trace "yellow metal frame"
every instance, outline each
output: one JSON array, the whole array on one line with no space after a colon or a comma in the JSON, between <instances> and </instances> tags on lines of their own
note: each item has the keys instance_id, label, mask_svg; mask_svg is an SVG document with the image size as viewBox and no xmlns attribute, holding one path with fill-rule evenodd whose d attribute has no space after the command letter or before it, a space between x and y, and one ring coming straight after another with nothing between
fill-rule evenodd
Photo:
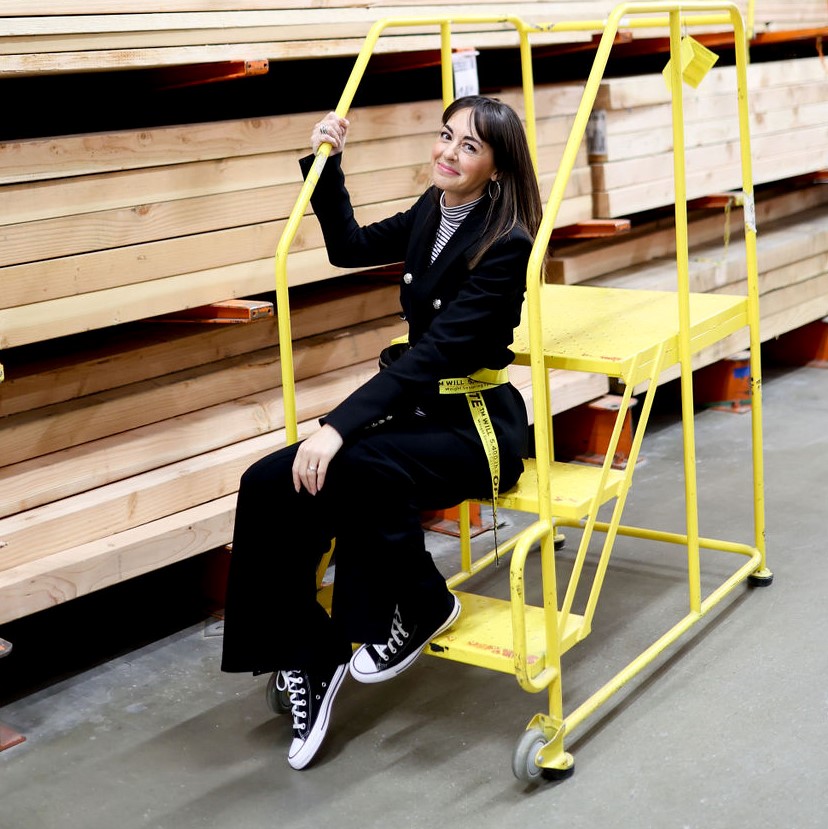
<instances>
[{"instance_id":1,"label":"yellow metal frame","mask_svg":"<svg viewBox=\"0 0 828 829\"><path fill-rule=\"evenodd\" d=\"M438 25L441 33L443 100L449 104L452 90L450 28L453 23L503 23L512 25L519 35L528 139L535 160L535 114L529 34L538 31L603 31L594 61L529 260L524 318L513 345L517 360L531 365L536 455L516 488L500 497L499 505L536 513L537 521L500 547L500 554L513 550L510 566L510 602L462 593L464 611L456 625L430 645L434 655L515 674L520 686L530 692L548 691L548 712L537 714L526 728L531 740L520 740L514 763L561 776L571 771L574 762L564 745L565 737L743 582L771 583L765 555L758 271L747 96L747 45L743 20L736 2L622 3L606 20L532 26L516 17L458 16L378 21L369 32L336 110L345 116L380 34L389 27ZM616 35L621 26L626 29L669 27L673 108L677 292L655 292L543 284L543 261ZM746 297L690 294L683 106L680 51L682 32L694 25L731 25L735 39L748 284ZM617 535L673 544L686 548L689 612L572 712L563 713L561 656L589 633ZM692 355L747 325L750 331L754 544L704 538L699 536L692 382ZM680 364L686 531L679 533L621 525L621 518L661 371ZM598 372L621 379L626 388L604 464L600 469L557 463L553 456L548 371L556 367ZM280 239L275 260L287 441L298 439L286 269L288 252L331 148L323 144ZM701 549L737 554L748 559L708 595L702 598L700 554ZM559 601L554 544L558 525L583 529L564 597ZM635 386L648 385L625 472L611 469L611 464ZM454 589L496 559L494 550L472 561L467 506L461 513L461 571L447 582ZM574 600L595 531L605 535L583 613L573 612ZM543 607L526 605L524 568L530 552L540 546ZM610 522L597 520L600 506L615 499Z\"/></svg>"}]
</instances>

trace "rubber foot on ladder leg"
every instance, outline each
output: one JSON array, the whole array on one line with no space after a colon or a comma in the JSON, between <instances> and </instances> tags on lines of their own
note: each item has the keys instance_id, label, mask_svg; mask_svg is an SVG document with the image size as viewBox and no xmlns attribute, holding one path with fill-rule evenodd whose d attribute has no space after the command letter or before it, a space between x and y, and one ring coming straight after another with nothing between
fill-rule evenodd
<instances>
[{"instance_id":1,"label":"rubber foot on ladder leg","mask_svg":"<svg viewBox=\"0 0 828 829\"><path fill-rule=\"evenodd\" d=\"M747 579L748 585L752 587L767 587L771 585L774 577L772 571L766 568L762 569L749 575Z\"/></svg>"},{"instance_id":2,"label":"rubber foot on ladder leg","mask_svg":"<svg viewBox=\"0 0 828 829\"><path fill-rule=\"evenodd\" d=\"M574 762L566 768L561 769L555 768L542 768L541 775L545 780L552 781L561 781L569 778L573 776L575 771L575 765Z\"/></svg>"}]
</instances>

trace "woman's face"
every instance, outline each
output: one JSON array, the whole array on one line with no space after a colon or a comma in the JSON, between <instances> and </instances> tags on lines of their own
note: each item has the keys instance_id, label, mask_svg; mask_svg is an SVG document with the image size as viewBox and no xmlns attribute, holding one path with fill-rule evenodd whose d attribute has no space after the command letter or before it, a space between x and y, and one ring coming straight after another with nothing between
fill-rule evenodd
<instances>
[{"instance_id":1,"label":"woman's face","mask_svg":"<svg viewBox=\"0 0 828 829\"><path fill-rule=\"evenodd\" d=\"M477 136L473 126L471 109L463 109L455 113L441 129L432 149L432 176L434 184L445 192L445 204L450 207L460 205L476 199L482 195L489 182L497 177L492 147Z\"/></svg>"}]
</instances>

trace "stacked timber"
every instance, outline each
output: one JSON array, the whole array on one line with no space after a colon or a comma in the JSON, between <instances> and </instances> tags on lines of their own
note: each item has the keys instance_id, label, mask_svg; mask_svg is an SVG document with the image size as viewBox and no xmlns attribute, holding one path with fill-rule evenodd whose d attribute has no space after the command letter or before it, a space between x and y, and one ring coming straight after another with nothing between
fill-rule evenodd
<instances>
[{"instance_id":1,"label":"stacked timber","mask_svg":"<svg viewBox=\"0 0 828 829\"><path fill-rule=\"evenodd\" d=\"M88 0L65 3L52 0L8 0L0 18L0 74L26 74L177 65L230 61L278 60L357 55L372 24L383 18L422 18L469 15L503 18L503 3L458 2L445 7L422 1L394 2L384 0L368 5L342 0L305 7L290 0L239 0L206 4L192 0L121 0L115 13L112 3ZM508 13L535 23L552 20L604 17L605 3L540 1L508 3ZM514 25L502 22L456 25L452 43L458 47L486 48L518 45ZM389 30L376 46L377 53L440 49L439 26L412 25ZM573 39L576 35L538 34L538 43Z\"/></svg>"},{"instance_id":2,"label":"stacked timber","mask_svg":"<svg viewBox=\"0 0 828 829\"><path fill-rule=\"evenodd\" d=\"M183 324L157 320L210 302L267 294L273 286L272 253L301 183L297 162L318 112L301 115L11 142L0 147L0 347L7 380L0 388L0 621L7 621L229 542L238 480L245 467L285 442L277 325L273 317L241 325ZM319 417L377 371L376 354L402 330L395 277L382 270L358 275L329 266L316 219L304 219L289 258L300 434L308 433ZM441 107L439 101L353 110L346 166L358 217L364 222L406 208L428 184L428 157ZM581 91L574 84L539 89L539 156L546 193ZM561 372L553 378L559 410L604 394L607 379ZM589 169L584 151L565 208L572 223L591 216ZM529 398L528 372L515 368L514 379ZM501 96L520 108L522 95L508 90Z\"/></svg>"},{"instance_id":3,"label":"stacked timber","mask_svg":"<svg viewBox=\"0 0 828 829\"><path fill-rule=\"evenodd\" d=\"M786 31L802 29L823 28L828 26L828 8L822 0L756 0L753 21L753 28L756 33Z\"/></svg>"},{"instance_id":4,"label":"stacked timber","mask_svg":"<svg viewBox=\"0 0 828 829\"><path fill-rule=\"evenodd\" d=\"M322 113L291 115L131 131L16 141L0 145L0 345L2 349L270 290L273 285L272 254L301 183L297 159L305 152L310 126ZM367 222L409 207L429 183L429 154L442 106L438 101L356 109L349 114L353 124L345 161L349 186L359 221ZM561 84L538 89L538 151L543 193L547 194L581 94L577 84ZM292 249L289 274L292 285L307 284L347 273L328 264L318 223L313 216L304 221ZM583 152L566 193L560 224L573 224L591 217L590 174ZM501 97L521 109L521 96L509 90Z\"/></svg>"},{"instance_id":5,"label":"stacked timber","mask_svg":"<svg viewBox=\"0 0 828 829\"><path fill-rule=\"evenodd\" d=\"M603 81L592 117L590 150L593 161L594 212L597 217L619 217L674 203L673 146L670 94L661 74L610 79ZM828 76L823 61L817 58L751 64L748 69L754 183L776 181L828 168ZM741 187L740 149L735 67L713 68L695 91L684 85L686 136L687 194L690 199Z\"/></svg>"},{"instance_id":6,"label":"stacked timber","mask_svg":"<svg viewBox=\"0 0 828 829\"><path fill-rule=\"evenodd\" d=\"M168 66L233 61L264 61L357 55L372 24L383 18L428 18L438 16L485 16L501 18L507 13L543 28L532 36L532 43L543 44L588 40L615 4L600 0L542 0L538 2L456 2L444 7L425 0L379 0L368 5L346 0L332 0L302 8L295 0L228 0L208 3L194 0L122 0L116 5L102 0L5 0L0 11L0 76ZM757 0L755 14L756 31L773 31L828 25L822 1L786 3ZM453 45L463 48L516 47L518 38L511 23L463 23L454 26ZM435 26L414 25L390 29L375 48L378 53L440 49L440 38ZM664 28L634 29L635 37L664 36ZM590 23L583 32L560 27L577 21ZM723 31L720 25L699 26L693 31ZM747 14L749 0L741 0L740 7Z\"/></svg>"}]
</instances>

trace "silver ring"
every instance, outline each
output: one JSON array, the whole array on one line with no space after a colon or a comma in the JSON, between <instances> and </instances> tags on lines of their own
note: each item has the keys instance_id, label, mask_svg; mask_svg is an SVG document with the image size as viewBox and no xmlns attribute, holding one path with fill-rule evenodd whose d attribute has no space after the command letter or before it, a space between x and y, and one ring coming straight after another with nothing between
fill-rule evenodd
<instances>
[{"instance_id":1,"label":"silver ring","mask_svg":"<svg viewBox=\"0 0 828 829\"><path fill-rule=\"evenodd\" d=\"M317 471L317 467L313 466L308 466L308 471L313 472Z\"/></svg>"},{"instance_id":2,"label":"silver ring","mask_svg":"<svg viewBox=\"0 0 828 829\"><path fill-rule=\"evenodd\" d=\"M323 124L320 127L320 133L323 134L327 135L328 133L327 125Z\"/></svg>"}]
</instances>

